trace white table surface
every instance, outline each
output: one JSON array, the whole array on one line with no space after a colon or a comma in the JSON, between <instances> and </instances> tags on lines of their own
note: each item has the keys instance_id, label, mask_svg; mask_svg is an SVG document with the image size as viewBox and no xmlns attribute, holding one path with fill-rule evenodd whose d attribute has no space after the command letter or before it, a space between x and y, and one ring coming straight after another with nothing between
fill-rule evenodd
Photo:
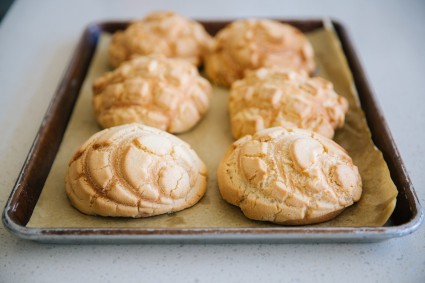
<instances>
[{"instance_id":1,"label":"white table surface","mask_svg":"<svg viewBox=\"0 0 425 283\"><path fill-rule=\"evenodd\" d=\"M297 18L330 16L343 22L348 29L364 68L400 151L421 202L425 205L425 168L423 160L425 153L425 55L425 1L239 1L222 0L206 1L87 1L81 0L65 1L45 0L41 1L17 0L0 25L0 206L2 210L9 195L37 131L48 104L57 86L84 27L90 22L108 19L127 19L140 17L153 10L174 10L187 16L202 19L215 19L254 16L260 17ZM243 282L266 281L309 282L315 281L374 282L425 282L425 225L409 236L372 244L268 245L84 245L49 245L20 240L0 226L0 282L72 282L105 281L138 282L142 281L165 282Z\"/></svg>"}]
</instances>

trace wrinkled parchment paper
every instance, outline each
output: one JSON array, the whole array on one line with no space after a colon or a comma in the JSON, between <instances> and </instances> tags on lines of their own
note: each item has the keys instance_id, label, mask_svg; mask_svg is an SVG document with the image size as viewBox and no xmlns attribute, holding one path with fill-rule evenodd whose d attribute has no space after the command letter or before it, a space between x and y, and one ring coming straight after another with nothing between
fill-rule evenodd
<instances>
[{"instance_id":1,"label":"wrinkled parchment paper","mask_svg":"<svg viewBox=\"0 0 425 283\"><path fill-rule=\"evenodd\" d=\"M100 129L95 120L91 100L91 85L94 80L108 70L107 51L110 35L102 34L75 108L62 143L42 192L27 227L42 228L52 228L71 227L78 228L109 227L176 228L231 227L235 228L276 227L276 224L249 220L242 213L239 208L226 203L222 200L217 187L216 169L227 148L233 141L230 132L230 127L226 104L228 95L228 89L215 87L211 108L203 120L189 132L178 136L191 145L208 167L208 185L207 192L200 202L191 208L172 214L141 219L111 218L84 215L70 205L64 190L64 179L68 166L68 162L76 149L87 139ZM351 104L344 127L336 132L335 140L349 152L354 162L359 168L363 183L363 193L360 201L347 209L335 219L313 226L334 227L383 226L395 208L397 190L390 177L389 171L380 151L373 145L363 112L359 106L357 96L352 77L338 39L333 30L330 28L318 30L308 34L315 51L319 75L333 82L337 93L346 97Z\"/></svg>"}]
</instances>

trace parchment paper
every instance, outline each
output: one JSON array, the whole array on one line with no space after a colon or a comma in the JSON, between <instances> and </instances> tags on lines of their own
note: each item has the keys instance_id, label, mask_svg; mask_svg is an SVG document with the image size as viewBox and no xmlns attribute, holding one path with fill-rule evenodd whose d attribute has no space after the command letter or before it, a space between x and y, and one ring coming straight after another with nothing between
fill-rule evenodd
<instances>
[{"instance_id":1,"label":"parchment paper","mask_svg":"<svg viewBox=\"0 0 425 283\"><path fill-rule=\"evenodd\" d=\"M169 227L192 228L212 227L235 228L248 227L277 227L275 224L250 220L245 217L239 209L222 200L217 188L216 169L227 148L233 141L230 132L229 118L227 112L228 89L215 87L211 107L205 118L189 132L178 136L191 145L208 167L208 185L207 192L200 202L191 208L172 214L140 219L112 218L84 215L70 205L64 190L64 179L68 166L68 162L76 149L88 138L100 129L95 120L91 100L91 85L93 80L109 70L107 59L107 48L110 38L109 34L102 34L75 108L59 151L27 227L41 228L80 227L141 227L148 228ZM329 227L366 226L383 226L395 208L397 190L390 177L389 171L381 153L372 142L363 112L360 108L352 77L336 35L331 28L317 30L307 35L315 50L319 75L333 82L337 93L346 97L351 104L344 127L336 132L335 141L347 150L359 168L363 183L363 193L360 201L347 209L335 219L315 226Z\"/></svg>"}]
</instances>

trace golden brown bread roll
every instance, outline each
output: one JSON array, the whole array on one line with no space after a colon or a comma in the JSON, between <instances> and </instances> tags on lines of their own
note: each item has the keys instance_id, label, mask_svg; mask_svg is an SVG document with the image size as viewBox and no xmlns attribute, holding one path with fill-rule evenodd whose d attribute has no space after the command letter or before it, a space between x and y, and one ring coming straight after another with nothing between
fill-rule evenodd
<instances>
[{"instance_id":1,"label":"golden brown bread roll","mask_svg":"<svg viewBox=\"0 0 425 283\"><path fill-rule=\"evenodd\" d=\"M261 129L277 126L288 126L309 129L329 138L333 138L335 129L343 126L348 106L347 100L334 91L332 83L320 77L309 78L305 73L286 70L278 68L262 68L254 71L248 71L244 79L237 81L232 84L228 105L233 135L236 139L248 134L253 134Z\"/></svg>"},{"instance_id":2,"label":"golden brown bread roll","mask_svg":"<svg viewBox=\"0 0 425 283\"><path fill-rule=\"evenodd\" d=\"M271 67L276 66L291 69L298 71L304 71L311 74L315 68L313 48L304 34L294 27L286 24L271 20L259 19L247 19L233 22L220 31L215 37L213 46L205 56L205 70L208 77L217 84L225 86L229 86L235 81L243 77L246 70L251 70L263 67Z\"/></svg>"},{"instance_id":3,"label":"golden brown bread roll","mask_svg":"<svg viewBox=\"0 0 425 283\"><path fill-rule=\"evenodd\" d=\"M106 129L90 137L80 148L71 159L65 181L67 194L72 205L83 213L91 215L130 217L145 217L178 211L192 206L199 201L206 191L207 170L205 165L187 143L172 135L157 129L135 123Z\"/></svg>"},{"instance_id":4,"label":"golden brown bread roll","mask_svg":"<svg viewBox=\"0 0 425 283\"><path fill-rule=\"evenodd\" d=\"M191 129L203 116L209 108L212 91L210 83L200 76L196 67L182 60L167 58L160 55L138 57L124 63L118 68L104 75L96 80L93 85L93 105L98 123L105 128L133 122L138 122L173 133L180 133Z\"/></svg>"},{"instance_id":5,"label":"golden brown bread roll","mask_svg":"<svg viewBox=\"0 0 425 283\"><path fill-rule=\"evenodd\" d=\"M119 31L114 34L111 41L109 49L109 60L112 65L116 67L136 55L162 54L168 57L183 59L198 66L201 64L203 54L207 51L213 41L201 24L172 12L155 12L146 16L146 17L131 24L123 31Z\"/></svg>"},{"instance_id":6,"label":"golden brown bread roll","mask_svg":"<svg viewBox=\"0 0 425 283\"><path fill-rule=\"evenodd\" d=\"M288 225L299 225L316 223L326 221L336 216L344 209L360 199L362 188L362 183L358 170L344 149L331 140L310 131L294 128L275 127L263 130L252 136L248 135L234 142L225 155L219 166L217 173L219 189L224 200L239 207L248 218Z\"/></svg>"}]
</instances>

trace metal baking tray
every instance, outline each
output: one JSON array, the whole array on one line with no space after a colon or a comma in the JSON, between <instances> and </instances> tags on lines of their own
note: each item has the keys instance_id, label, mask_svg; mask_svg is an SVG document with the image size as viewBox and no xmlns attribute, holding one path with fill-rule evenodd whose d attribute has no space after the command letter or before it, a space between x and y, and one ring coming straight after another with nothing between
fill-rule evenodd
<instances>
[{"instance_id":1,"label":"metal baking tray","mask_svg":"<svg viewBox=\"0 0 425 283\"><path fill-rule=\"evenodd\" d=\"M338 242L375 242L406 235L416 231L423 219L423 213L414 189L386 123L370 89L364 73L345 29L339 22L331 21L341 43L355 82L362 108L365 113L374 144L381 150L389 168L391 176L398 190L397 204L388 222L382 227L316 227L312 226L255 228L93 228L32 228L26 227L42 190L60 145L73 109L96 47L101 32L112 33L127 26L129 22L102 22L89 25L84 32L61 82L55 93L4 210L2 218L4 225L19 238L43 242L68 243L245 243ZM297 27L304 32L313 31L324 26L323 20L281 20ZM201 21L207 31L213 35L230 21Z\"/></svg>"}]
</instances>

